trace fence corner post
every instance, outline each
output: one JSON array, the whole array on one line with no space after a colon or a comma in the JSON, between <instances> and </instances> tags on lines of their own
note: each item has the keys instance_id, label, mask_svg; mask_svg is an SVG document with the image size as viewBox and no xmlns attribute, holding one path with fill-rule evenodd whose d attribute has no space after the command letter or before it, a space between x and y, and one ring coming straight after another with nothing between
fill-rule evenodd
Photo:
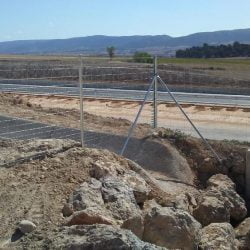
<instances>
[{"instance_id":1,"label":"fence corner post","mask_svg":"<svg viewBox=\"0 0 250 250\"><path fill-rule=\"evenodd\" d=\"M158 125L158 106L157 108L158 104L158 88L157 84L158 85L157 81L158 69L158 63L157 56L154 56L154 61L153 59L154 65L154 86L153 90L154 88L153 99L153 128L156 129L157 129Z\"/></svg>"}]
</instances>

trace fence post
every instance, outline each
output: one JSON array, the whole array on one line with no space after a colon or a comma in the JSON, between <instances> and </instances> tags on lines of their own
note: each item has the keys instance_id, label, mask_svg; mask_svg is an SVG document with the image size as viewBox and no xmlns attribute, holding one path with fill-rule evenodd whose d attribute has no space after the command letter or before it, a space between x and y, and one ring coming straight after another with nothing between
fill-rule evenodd
<instances>
[{"instance_id":1,"label":"fence post","mask_svg":"<svg viewBox=\"0 0 250 250\"><path fill-rule=\"evenodd\" d=\"M246 198L250 200L250 150L249 148L246 152L246 163L245 178L245 190Z\"/></svg>"},{"instance_id":2,"label":"fence post","mask_svg":"<svg viewBox=\"0 0 250 250\"><path fill-rule=\"evenodd\" d=\"M83 63L82 56L80 56L80 60L79 75L79 80L80 96L80 122L81 138L81 144L83 148L84 146L84 122L83 105L83 83L82 79L83 75Z\"/></svg>"},{"instance_id":3,"label":"fence post","mask_svg":"<svg viewBox=\"0 0 250 250\"><path fill-rule=\"evenodd\" d=\"M154 88L153 99L153 127L155 130L158 126L158 111L157 107L158 103L158 89L157 74L158 76L157 67L157 56L154 56L154 85L153 90Z\"/></svg>"}]
</instances>

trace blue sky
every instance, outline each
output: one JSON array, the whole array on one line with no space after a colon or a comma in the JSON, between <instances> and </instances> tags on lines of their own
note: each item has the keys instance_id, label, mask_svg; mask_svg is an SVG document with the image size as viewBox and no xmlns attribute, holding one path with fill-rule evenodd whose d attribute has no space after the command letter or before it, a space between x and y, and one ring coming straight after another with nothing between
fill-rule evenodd
<instances>
[{"instance_id":1,"label":"blue sky","mask_svg":"<svg viewBox=\"0 0 250 250\"><path fill-rule=\"evenodd\" d=\"M0 41L27 39L35 39L66 38L100 34L105 35L146 35L167 34L173 36L179 36L197 32L242 28L250 28L250 0L146 0L0 0Z\"/></svg>"}]
</instances>

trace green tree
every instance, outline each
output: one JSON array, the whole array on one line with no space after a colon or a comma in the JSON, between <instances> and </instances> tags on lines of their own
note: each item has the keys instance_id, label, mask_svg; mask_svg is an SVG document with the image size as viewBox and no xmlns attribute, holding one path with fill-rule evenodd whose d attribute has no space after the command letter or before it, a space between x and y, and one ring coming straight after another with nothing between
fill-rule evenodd
<instances>
[{"instance_id":1,"label":"green tree","mask_svg":"<svg viewBox=\"0 0 250 250\"><path fill-rule=\"evenodd\" d=\"M108 54L110 58L110 60L112 60L115 54L115 47L113 46L109 47L107 47L107 50L106 48Z\"/></svg>"},{"instance_id":2,"label":"green tree","mask_svg":"<svg viewBox=\"0 0 250 250\"><path fill-rule=\"evenodd\" d=\"M134 56L133 57L134 62L141 63L152 63L153 61L153 59L151 55L146 52L135 52Z\"/></svg>"},{"instance_id":3,"label":"green tree","mask_svg":"<svg viewBox=\"0 0 250 250\"><path fill-rule=\"evenodd\" d=\"M205 43L202 47L196 47L188 48L184 50L180 50L176 51L176 57L179 58L215 58L236 57L249 57L250 55L250 45L248 44L242 44L238 42L234 42L233 44L223 45L223 44L216 46L209 45Z\"/></svg>"}]
</instances>

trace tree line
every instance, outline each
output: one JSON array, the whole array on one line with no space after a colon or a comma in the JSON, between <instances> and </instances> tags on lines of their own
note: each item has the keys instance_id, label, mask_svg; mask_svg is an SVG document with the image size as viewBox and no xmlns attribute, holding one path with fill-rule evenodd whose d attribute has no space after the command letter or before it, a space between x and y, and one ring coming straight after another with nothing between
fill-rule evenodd
<instances>
[{"instance_id":1,"label":"tree line","mask_svg":"<svg viewBox=\"0 0 250 250\"><path fill-rule=\"evenodd\" d=\"M250 45L248 44L242 44L238 42L234 42L233 44L223 45L214 46L206 44L206 43L201 47L196 47L188 48L184 50L180 50L176 51L176 57L179 58L215 58L236 57L250 57Z\"/></svg>"},{"instance_id":2,"label":"tree line","mask_svg":"<svg viewBox=\"0 0 250 250\"><path fill-rule=\"evenodd\" d=\"M133 56L133 61L139 63L153 63L153 59L151 55L149 53L145 52L135 52ZM107 47L106 49L110 59L111 61L114 58L115 54L115 50L117 49L113 46L109 46L111 47Z\"/></svg>"}]
</instances>

